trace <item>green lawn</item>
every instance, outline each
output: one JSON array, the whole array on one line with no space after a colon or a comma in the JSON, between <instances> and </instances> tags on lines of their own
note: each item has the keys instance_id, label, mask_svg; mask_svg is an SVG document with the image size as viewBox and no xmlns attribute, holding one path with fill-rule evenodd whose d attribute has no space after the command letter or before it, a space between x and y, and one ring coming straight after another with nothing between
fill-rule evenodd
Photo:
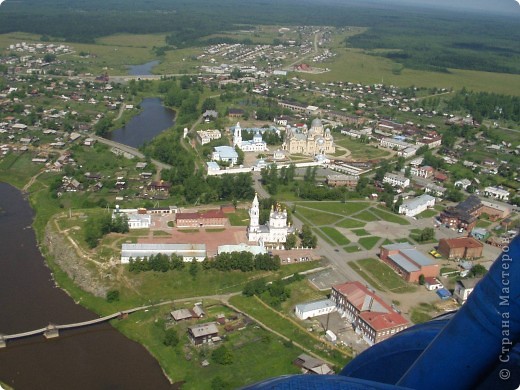
<instances>
[{"instance_id":1,"label":"green lawn","mask_svg":"<svg viewBox=\"0 0 520 390\"><path fill-rule=\"evenodd\" d=\"M376 236L372 236L368 237L363 237L358 240L358 243L362 245L365 249L369 250L373 248L381 238Z\"/></svg>"},{"instance_id":2,"label":"green lawn","mask_svg":"<svg viewBox=\"0 0 520 390\"><path fill-rule=\"evenodd\" d=\"M420 219L426 218L430 218L435 216L439 214L439 213L437 210L433 209L428 209L424 211L416 216L418 218L422 218Z\"/></svg>"},{"instance_id":3,"label":"green lawn","mask_svg":"<svg viewBox=\"0 0 520 390\"><path fill-rule=\"evenodd\" d=\"M344 218L346 219L342 220L335 225L342 228L350 229L364 227L366 223L349 218Z\"/></svg>"},{"instance_id":4,"label":"green lawn","mask_svg":"<svg viewBox=\"0 0 520 390\"><path fill-rule=\"evenodd\" d=\"M185 381L182 389L211 389L213 380L218 376L231 388L238 388L272 376L298 373L299 369L291 363L303 351L292 345L285 344L282 339L267 331L252 324L245 326L240 330L226 331L223 326L219 326L219 334L226 337L220 345L224 345L231 351L232 363L228 365L222 365L215 362L211 357L212 348L207 346L199 347L193 347L186 336L186 329L193 321L177 323L173 326L180 338L180 343L174 347L165 346L162 342L164 338L164 319L171 308L166 306L162 308L133 314L125 321L114 321L114 325L129 337L145 345L152 355L162 362L162 366L166 373L174 382ZM207 310L208 317L202 321L215 320L215 315L219 313L230 313L229 309L223 306L217 305ZM201 367L202 360L207 360L211 364L206 367Z\"/></svg>"},{"instance_id":5,"label":"green lawn","mask_svg":"<svg viewBox=\"0 0 520 390\"><path fill-rule=\"evenodd\" d=\"M247 210L243 209L235 209L237 210L233 213L227 214L228 220L229 218L230 225L235 226L248 226L249 222L249 216Z\"/></svg>"},{"instance_id":6,"label":"green lawn","mask_svg":"<svg viewBox=\"0 0 520 390\"><path fill-rule=\"evenodd\" d=\"M351 153L350 157L356 159L374 159L386 157L390 155L389 150L381 149L375 146L366 144L352 139L349 137L347 137L334 142L338 143L337 144L349 150Z\"/></svg>"},{"instance_id":7,"label":"green lawn","mask_svg":"<svg viewBox=\"0 0 520 390\"><path fill-rule=\"evenodd\" d=\"M492 222L485 220L479 219L477 222L476 227L483 228L488 228L491 224L492 226Z\"/></svg>"},{"instance_id":8,"label":"green lawn","mask_svg":"<svg viewBox=\"0 0 520 390\"><path fill-rule=\"evenodd\" d=\"M371 222L380 220L380 218L372 213L368 210L363 210L362 212L358 213L354 216L356 218L367 222Z\"/></svg>"},{"instance_id":9,"label":"green lawn","mask_svg":"<svg viewBox=\"0 0 520 390\"><path fill-rule=\"evenodd\" d=\"M308 208L310 208L324 212L326 212L348 216L365 209L371 205L367 202L307 202L303 203L298 203L298 206L302 206Z\"/></svg>"},{"instance_id":10,"label":"green lawn","mask_svg":"<svg viewBox=\"0 0 520 390\"><path fill-rule=\"evenodd\" d=\"M339 221L343 217L332 214L327 213L319 210L306 208L301 206L297 206L295 214L298 216L302 216L314 225L318 226L325 225L332 225Z\"/></svg>"},{"instance_id":11,"label":"green lawn","mask_svg":"<svg viewBox=\"0 0 520 390\"><path fill-rule=\"evenodd\" d=\"M350 243L350 242L344 235L334 228L332 227L323 227L320 229L336 243L339 245L346 245Z\"/></svg>"},{"instance_id":12,"label":"green lawn","mask_svg":"<svg viewBox=\"0 0 520 390\"><path fill-rule=\"evenodd\" d=\"M366 236L370 234L365 230L363 229L355 229L357 230L352 230L352 234L353 233L357 236Z\"/></svg>"},{"instance_id":13,"label":"green lawn","mask_svg":"<svg viewBox=\"0 0 520 390\"><path fill-rule=\"evenodd\" d=\"M390 213L377 208L371 208L370 211L378 216L382 219L388 222L395 223L402 225L409 225L410 223L409 221L395 214Z\"/></svg>"},{"instance_id":14,"label":"green lawn","mask_svg":"<svg viewBox=\"0 0 520 390\"><path fill-rule=\"evenodd\" d=\"M306 348L313 350L320 356L327 360L332 361L341 367L348 362L348 358L331 353L326 350L322 349L325 345L321 344L311 337L307 331L297 326L272 310L261 304L256 298L252 297L248 298L241 295L231 297L230 303L257 319L291 340L300 344Z\"/></svg>"},{"instance_id":15,"label":"green lawn","mask_svg":"<svg viewBox=\"0 0 520 390\"><path fill-rule=\"evenodd\" d=\"M387 290L398 293L402 293L414 291L416 290L416 286L410 284L405 281L388 266L381 261L374 259L364 259L355 262L359 266L374 279L377 280L378 285L382 286Z\"/></svg>"},{"instance_id":16,"label":"green lawn","mask_svg":"<svg viewBox=\"0 0 520 390\"><path fill-rule=\"evenodd\" d=\"M356 245L352 246L347 246L343 248L344 251L348 253L354 253L359 251L358 246Z\"/></svg>"},{"instance_id":17,"label":"green lawn","mask_svg":"<svg viewBox=\"0 0 520 390\"><path fill-rule=\"evenodd\" d=\"M414 324L417 324L429 321L432 317L432 313L439 311L434 305L426 303L421 303L411 309L411 319Z\"/></svg>"}]
</instances>

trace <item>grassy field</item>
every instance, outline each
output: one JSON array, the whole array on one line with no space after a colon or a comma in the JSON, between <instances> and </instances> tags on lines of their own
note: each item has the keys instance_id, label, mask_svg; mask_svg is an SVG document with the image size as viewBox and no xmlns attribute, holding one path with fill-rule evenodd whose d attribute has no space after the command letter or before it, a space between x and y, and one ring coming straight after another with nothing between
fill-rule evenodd
<instances>
[{"instance_id":1,"label":"grassy field","mask_svg":"<svg viewBox=\"0 0 520 390\"><path fill-rule=\"evenodd\" d=\"M416 216L418 218L430 218L435 216L439 214L440 213L436 210L432 209L427 209L429 210L426 210Z\"/></svg>"},{"instance_id":2,"label":"grassy field","mask_svg":"<svg viewBox=\"0 0 520 390\"><path fill-rule=\"evenodd\" d=\"M363 269L364 272L369 274L371 278L376 280L378 285L387 290L398 293L405 293L415 291L416 287L408 283L396 274L392 269L382 262L375 259L364 259L362 260L356 261L356 265Z\"/></svg>"},{"instance_id":3,"label":"grassy field","mask_svg":"<svg viewBox=\"0 0 520 390\"><path fill-rule=\"evenodd\" d=\"M376 236L372 236L368 237L363 237L358 240L358 243L362 245L365 249L369 250L373 248L381 238Z\"/></svg>"},{"instance_id":4,"label":"grassy field","mask_svg":"<svg viewBox=\"0 0 520 390\"><path fill-rule=\"evenodd\" d=\"M354 229L356 230L352 230L352 234L353 233L357 236L366 236L370 234L364 229Z\"/></svg>"},{"instance_id":5,"label":"grassy field","mask_svg":"<svg viewBox=\"0 0 520 390\"><path fill-rule=\"evenodd\" d=\"M409 221L395 214L390 213L377 208L371 208L370 211L378 216L382 219L388 222L395 223L402 225L410 225Z\"/></svg>"},{"instance_id":6,"label":"grassy field","mask_svg":"<svg viewBox=\"0 0 520 390\"><path fill-rule=\"evenodd\" d=\"M348 218L347 218L343 220L342 220L335 225L342 228L350 229L364 227L366 223L352 219Z\"/></svg>"},{"instance_id":7,"label":"grassy field","mask_svg":"<svg viewBox=\"0 0 520 390\"><path fill-rule=\"evenodd\" d=\"M414 324L422 323L431 320L432 316L430 313L438 310L434 305L426 303L420 303L419 305L412 308L411 310L411 314L410 318Z\"/></svg>"},{"instance_id":8,"label":"grassy field","mask_svg":"<svg viewBox=\"0 0 520 390\"><path fill-rule=\"evenodd\" d=\"M43 165L34 163L31 161L33 157L30 153L25 153L21 154L15 153L10 153L0 160L0 180L11 183L13 185L18 188L22 188L27 182L29 176L32 176L39 172L43 169Z\"/></svg>"},{"instance_id":9,"label":"grassy field","mask_svg":"<svg viewBox=\"0 0 520 390\"><path fill-rule=\"evenodd\" d=\"M334 224L340 220L342 216L336 216L338 215L331 214L314 209L303 207L299 207L297 206L295 214L298 216L302 216L313 224L318 226L323 225L330 225Z\"/></svg>"},{"instance_id":10,"label":"grassy field","mask_svg":"<svg viewBox=\"0 0 520 390\"><path fill-rule=\"evenodd\" d=\"M374 159L386 157L391 154L388 150L376 148L376 147L362 143L348 137L346 138L335 141L338 145L343 147L347 149L351 152L350 158L357 160L361 160Z\"/></svg>"},{"instance_id":11,"label":"grassy field","mask_svg":"<svg viewBox=\"0 0 520 390\"><path fill-rule=\"evenodd\" d=\"M356 217L355 218L368 222L371 222L380 220L380 218L372 213L368 210L364 210L354 216Z\"/></svg>"},{"instance_id":12,"label":"grassy field","mask_svg":"<svg viewBox=\"0 0 520 390\"><path fill-rule=\"evenodd\" d=\"M347 246L343 248L344 251L348 253L354 253L359 251L358 246L356 245Z\"/></svg>"},{"instance_id":13,"label":"grassy field","mask_svg":"<svg viewBox=\"0 0 520 390\"><path fill-rule=\"evenodd\" d=\"M231 226L248 226L249 222L249 216L247 210L243 209L235 209L237 210L233 213L227 214Z\"/></svg>"},{"instance_id":14,"label":"grassy field","mask_svg":"<svg viewBox=\"0 0 520 390\"><path fill-rule=\"evenodd\" d=\"M230 303L257 319L291 340L300 344L306 348L314 350L318 355L327 360L335 363L338 367L342 367L347 361L349 357L338 354L332 353L326 349L327 345L313 338L311 334L302 327L296 325L283 316L261 304L255 297L248 298L240 295L231 298Z\"/></svg>"},{"instance_id":15,"label":"grassy field","mask_svg":"<svg viewBox=\"0 0 520 390\"><path fill-rule=\"evenodd\" d=\"M300 204L304 207L326 212L348 216L358 212L368 207L370 203L364 202L328 202L324 201L322 202L307 202Z\"/></svg>"},{"instance_id":16,"label":"grassy field","mask_svg":"<svg viewBox=\"0 0 520 390\"><path fill-rule=\"evenodd\" d=\"M211 357L211 353L214 348L206 346L196 347L192 346L186 334L187 326L194 323L190 321L173 325L180 338L180 344L174 347L165 346L162 342L165 334L164 319L172 307L167 306L146 312L141 312L132 315L131 320L125 321L118 321L114 325L129 337L147 346L148 351L160 361L165 372L174 382L185 381L182 389L211 389L213 380L217 377L221 378L229 388L237 388L260 380L269 377L298 372L298 368L291 363L303 351L292 345L284 343L282 339L263 329L251 324L247 325L239 330L226 331L223 327L219 326L219 334L225 338L222 344L231 351L232 363L228 365L222 365L215 362ZM203 321L214 320L217 313L230 313L229 309L220 305L216 305L207 310L208 317ZM202 360L207 360L210 364L206 367L201 367Z\"/></svg>"},{"instance_id":17,"label":"grassy field","mask_svg":"<svg viewBox=\"0 0 520 390\"><path fill-rule=\"evenodd\" d=\"M350 243L350 241L341 233L332 227L323 227L320 229L336 243L336 244L341 245L346 245Z\"/></svg>"},{"instance_id":18,"label":"grassy field","mask_svg":"<svg viewBox=\"0 0 520 390\"><path fill-rule=\"evenodd\" d=\"M398 74L394 74L395 68L398 64L386 58L366 54L362 49L345 48L344 45L339 45L332 50L338 54L332 61L326 62L321 66L329 68L329 72L318 74L298 74L303 78L319 82L328 82L341 80L364 84L381 83L390 84L402 87L414 86L460 89L464 87L470 90L479 91L487 91L516 96L520 95L520 91L516 86L520 84L520 75L455 69L449 69L450 73L431 72L405 68Z\"/></svg>"}]
</instances>

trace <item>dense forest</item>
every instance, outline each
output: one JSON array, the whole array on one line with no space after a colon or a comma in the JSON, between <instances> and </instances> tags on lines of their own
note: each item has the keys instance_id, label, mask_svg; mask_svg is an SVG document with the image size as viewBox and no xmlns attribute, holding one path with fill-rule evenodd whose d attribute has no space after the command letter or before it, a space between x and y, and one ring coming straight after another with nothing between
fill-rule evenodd
<instances>
[{"instance_id":1,"label":"dense forest","mask_svg":"<svg viewBox=\"0 0 520 390\"><path fill-rule=\"evenodd\" d=\"M285 0L276 2L272 0L224 0L217 3L209 0L151 0L144 2L129 0L92 0L87 2L78 0L26 0L18 2L5 2L0 13L0 33L22 31L44 35L69 41L94 42L96 38L116 33L168 33L167 44L177 47L205 44L204 37L217 32L244 28L251 24L261 24L353 26L363 26L370 27L365 33L352 37L345 42L347 46L362 48L373 54L386 56L411 68L449 72L448 67L520 74L520 19L518 15L502 16L467 12L463 14L457 12L408 7L352 0L340 1ZM379 48L388 49L384 51L372 51Z\"/></svg>"}]
</instances>

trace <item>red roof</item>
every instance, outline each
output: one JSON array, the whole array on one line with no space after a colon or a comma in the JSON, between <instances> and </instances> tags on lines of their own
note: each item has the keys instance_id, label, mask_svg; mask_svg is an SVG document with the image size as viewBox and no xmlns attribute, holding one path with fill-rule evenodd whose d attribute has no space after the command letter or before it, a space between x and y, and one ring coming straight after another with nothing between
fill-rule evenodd
<instances>
[{"instance_id":1,"label":"red roof","mask_svg":"<svg viewBox=\"0 0 520 390\"><path fill-rule=\"evenodd\" d=\"M386 329L408 324L408 320L396 312L377 295L361 283L356 281L333 286L334 289L346 296L349 302L357 308L360 312L359 317L363 319L367 324L377 331L381 331Z\"/></svg>"},{"instance_id":2,"label":"red roof","mask_svg":"<svg viewBox=\"0 0 520 390\"><path fill-rule=\"evenodd\" d=\"M439 243L439 245L441 241L443 241L448 245L450 249L457 248L476 248L483 247L483 244L479 241L471 237L458 237L460 238L446 239L441 239Z\"/></svg>"},{"instance_id":3,"label":"red roof","mask_svg":"<svg viewBox=\"0 0 520 390\"><path fill-rule=\"evenodd\" d=\"M226 218L225 214L220 210L211 210L204 212L182 213L176 213L176 219L178 220L189 219L198 219L219 218Z\"/></svg>"},{"instance_id":4,"label":"red roof","mask_svg":"<svg viewBox=\"0 0 520 390\"><path fill-rule=\"evenodd\" d=\"M389 313L369 312L363 312L359 314L359 317L365 321L369 325L377 332L382 331L400 326L407 325L409 322L404 317L397 313L393 311Z\"/></svg>"}]
</instances>

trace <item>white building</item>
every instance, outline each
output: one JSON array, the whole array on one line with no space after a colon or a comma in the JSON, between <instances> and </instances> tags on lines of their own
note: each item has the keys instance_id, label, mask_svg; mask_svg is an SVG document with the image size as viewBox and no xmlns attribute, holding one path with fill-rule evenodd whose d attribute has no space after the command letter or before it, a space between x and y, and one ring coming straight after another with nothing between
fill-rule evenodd
<instances>
[{"instance_id":1,"label":"white building","mask_svg":"<svg viewBox=\"0 0 520 390\"><path fill-rule=\"evenodd\" d=\"M410 184L410 179L405 177L401 175L390 173L386 173L383 179L383 183L388 183L392 185L393 186L404 188L408 187Z\"/></svg>"},{"instance_id":2,"label":"white building","mask_svg":"<svg viewBox=\"0 0 520 390\"><path fill-rule=\"evenodd\" d=\"M287 211L278 205L275 210L274 206L271 210L268 223L265 225L259 225L259 202L256 194L249 212L250 220L250 224L247 231L248 240L250 241L266 243L285 243L288 234L293 231L293 228L288 226L287 221Z\"/></svg>"},{"instance_id":3,"label":"white building","mask_svg":"<svg viewBox=\"0 0 520 390\"><path fill-rule=\"evenodd\" d=\"M417 151L417 148L412 146L411 147L407 147L404 149L397 152L398 157L401 157L408 158L415 155Z\"/></svg>"},{"instance_id":4,"label":"white building","mask_svg":"<svg viewBox=\"0 0 520 390\"><path fill-rule=\"evenodd\" d=\"M399 214L404 214L407 216L412 217L430 208L434 207L435 203L435 198L427 194L423 194L413 199L405 201L403 203L399 208Z\"/></svg>"},{"instance_id":5,"label":"white building","mask_svg":"<svg viewBox=\"0 0 520 390\"><path fill-rule=\"evenodd\" d=\"M217 253L219 254L223 253L242 252L248 252L254 255L261 254L266 254L267 250L261 241L259 245L251 245L243 243L236 245L222 245L218 246Z\"/></svg>"},{"instance_id":6,"label":"white building","mask_svg":"<svg viewBox=\"0 0 520 390\"><path fill-rule=\"evenodd\" d=\"M407 148L414 147L414 145L410 143L398 139L390 138L382 138L380 142L380 146L386 148L401 150L403 150Z\"/></svg>"},{"instance_id":7,"label":"white building","mask_svg":"<svg viewBox=\"0 0 520 390\"><path fill-rule=\"evenodd\" d=\"M235 165L237 163L238 159L238 154L234 148L230 146L218 146L214 148L214 151L212 155L212 159L215 161L220 161L227 162L231 165Z\"/></svg>"},{"instance_id":8,"label":"white building","mask_svg":"<svg viewBox=\"0 0 520 390\"><path fill-rule=\"evenodd\" d=\"M434 175L434 169L430 166L423 166L421 167L411 167L411 169L410 173L415 176L423 178L428 178Z\"/></svg>"},{"instance_id":9,"label":"white building","mask_svg":"<svg viewBox=\"0 0 520 390\"><path fill-rule=\"evenodd\" d=\"M304 320L318 316L328 314L337 310L335 303L328 299L323 300L305 303L299 304L295 306L295 314L299 319Z\"/></svg>"},{"instance_id":10,"label":"white building","mask_svg":"<svg viewBox=\"0 0 520 390\"><path fill-rule=\"evenodd\" d=\"M458 188L462 188L462 189L466 190L468 186L470 186L472 182L468 179L464 178L464 179L459 180L454 183L454 186Z\"/></svg>"},{"instance_id":11,"label":"white building","mask_svg":"<svg viewBox=\"0 0 520 390\"><path fill-rule=\"evenodd\" d=\"M128 224L129 229L149 229L151 225L151 215L144 213L139 213L139 209L120 209L117 204L115 209L112 215L112 220L117 216L123 216L127 218Z\"/></svg>"},{"instance_id":12,"label":"white building","mask_svg":"<svg viewBox=\"0 0 520 390\"><path fill-rule=\"evenodd\" d=\"M220 139L221 137L221 133L219 130L213 129L209 129L211 130L201 130L197 131L197 137L201 145L205 145L213 140Z\"/></svg>"},{"instance_id":13,"label":"white building","mask_svg":"<svg viewBox=\"0 0 520 390\"><path fill-rule=\"evenodd\" d=\"M500 187L495 187L489 186L484 188L484 195L496 199L504 201L508 201L509 199L509 191L506 190Z\"/></svg>"},{"instance_id":14,"label":"white building","mask_svg":"<svg viewBox=\"0 0 520 390\"><path fill-rule=\"evenodd\" d=\"M246 141L242 140L242 129L237 121L237 125L234 127L233 134L233 146L236 146L244 152L259 152L268 150L266 142L262 140L262 136L259 131L255 133L252 140L248 140Z\"/></svg>"},{"instance_id":15,"label":"white building","mask_svg":"<svg viewBox=\"0 0 520 390\"><path fill-rule=\"evenodd\" d=\"M190 262L194 259L200 262L204 260L207 256L205 244L132 244L124 243L122 245L121 260L121 264L125 264L129 263L130 258L134 259L141 258L141 259L148 258L152 255L160 254L167 255L175 254L182 257L184 262Z\"/></svg>"}]
</instances>

